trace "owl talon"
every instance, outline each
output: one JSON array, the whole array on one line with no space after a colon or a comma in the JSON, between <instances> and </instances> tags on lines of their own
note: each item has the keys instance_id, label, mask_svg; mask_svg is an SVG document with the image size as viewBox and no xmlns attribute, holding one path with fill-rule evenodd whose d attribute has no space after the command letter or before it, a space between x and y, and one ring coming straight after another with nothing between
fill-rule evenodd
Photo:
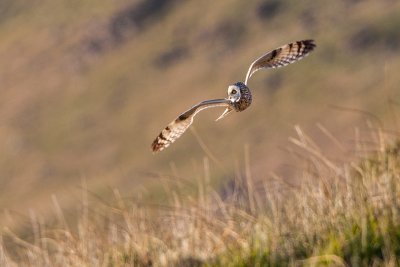
<instances>
[{"instance_id":1,"label":"owl talon","mask_svg":"<svg viewBox=\"0 0 400 267\"><path fill-rule=\"evenodd\" d=\"M226 108L224 112L215 120L218 121L225 117L231 112L234 110L230 107L229 107L227 108Z\"/></svg>"}]
</instances>

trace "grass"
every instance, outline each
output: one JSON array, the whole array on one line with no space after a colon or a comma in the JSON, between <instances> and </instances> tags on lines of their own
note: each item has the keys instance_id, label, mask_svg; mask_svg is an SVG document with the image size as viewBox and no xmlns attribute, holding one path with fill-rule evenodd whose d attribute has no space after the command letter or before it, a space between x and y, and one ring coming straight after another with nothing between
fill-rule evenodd
<instances>
[{"instance_id":1,"label":"grass","mask_svg":"<svg viewBox=\"0 0 400 267\"><path fill-rule=\"evenodd\" d=\"M133 200L126 200L114 189L115 202L111 203L97 200L95 205L89 203L88 193L84 179L80 212L74 223L67 223L56 197L52 197L57 221L50 224L31 211L31 231L20 237L7 228L3 229L0 248L0 265L6 266L204 266L399 266L400 242L399 198L400 142L391 143L382 131L373 132L368 141L357 141L358 158L340 165L330 160L300 128L296 128L298 136L290 139L298 156L304 165L295 183L277 177L255 184L251 178L249 151L245 149L245 166L223 190L214 190L210 185L209 161L204 159L204 175L194 182L198 192L187 194L185 187L194 185L176 176L173 180L161 179L166 189L167 199L163 204L149 204L139 195Z\"/></svg>"}]
</instances>

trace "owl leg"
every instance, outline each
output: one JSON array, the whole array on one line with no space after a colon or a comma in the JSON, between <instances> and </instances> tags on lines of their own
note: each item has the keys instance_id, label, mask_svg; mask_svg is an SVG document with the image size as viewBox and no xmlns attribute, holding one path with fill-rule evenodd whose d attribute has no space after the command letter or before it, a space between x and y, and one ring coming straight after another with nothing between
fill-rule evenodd
<instances>
[{"instance_id":1,"label":"owl leg","mask_svg":"<svg viewBox=\"0 0 400 267\"><path fill-rule=\"evenodd\" d=\"M226 108L224 112L215 120L218 121L225 117L234 110L232 107L227 107L229 108Z\"/></svg>"}]
</instances>

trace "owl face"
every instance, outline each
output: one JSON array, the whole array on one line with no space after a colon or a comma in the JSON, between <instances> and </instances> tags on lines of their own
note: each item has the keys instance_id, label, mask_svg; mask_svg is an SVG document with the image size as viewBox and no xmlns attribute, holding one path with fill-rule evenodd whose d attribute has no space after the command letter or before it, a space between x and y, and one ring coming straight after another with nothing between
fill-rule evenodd
<instances>
[{"instance_id":1,"label":"owl face","mask_svg":"<svg viewBox=\"0 0 400 267\"><path fill-rule=\"evenodd\" d=\"M237 102L239 101L241 97L240 88L239 86L235 85L230 85L228 88L228 98L232 103Z\"/></svg>"}]
</instances>

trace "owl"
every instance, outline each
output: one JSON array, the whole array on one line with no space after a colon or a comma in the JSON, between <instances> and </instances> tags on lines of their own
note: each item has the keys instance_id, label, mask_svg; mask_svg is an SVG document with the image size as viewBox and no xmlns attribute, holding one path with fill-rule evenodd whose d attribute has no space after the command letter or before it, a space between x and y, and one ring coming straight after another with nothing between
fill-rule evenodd
<instances>
[{"instance_id":1,"label":"owl","mask_svg":"<svg viewBox=\"0 0 400 267\"><path fill-rule=\"evenodd\" d=\"M227 97L222 99L206 100L195 105L180 115L163 129L155 139L151 145L152 152L159 152L166 148L181 136L193 122L193 120L197 113L208 108L221 107L225 108L224 112L217 118L217 121L225 117L233 111L240 112L248 108L252 102L252 93L247 85L250 78L256 71L265 68L277 68L285 66L301 59L308 55L316 46L314 40L303 40L284 45L263 55L254 61L250 66L246 75L244 83L242 82L237 82L229 86L227 92Z\"/></svg>"}]
</instances>

